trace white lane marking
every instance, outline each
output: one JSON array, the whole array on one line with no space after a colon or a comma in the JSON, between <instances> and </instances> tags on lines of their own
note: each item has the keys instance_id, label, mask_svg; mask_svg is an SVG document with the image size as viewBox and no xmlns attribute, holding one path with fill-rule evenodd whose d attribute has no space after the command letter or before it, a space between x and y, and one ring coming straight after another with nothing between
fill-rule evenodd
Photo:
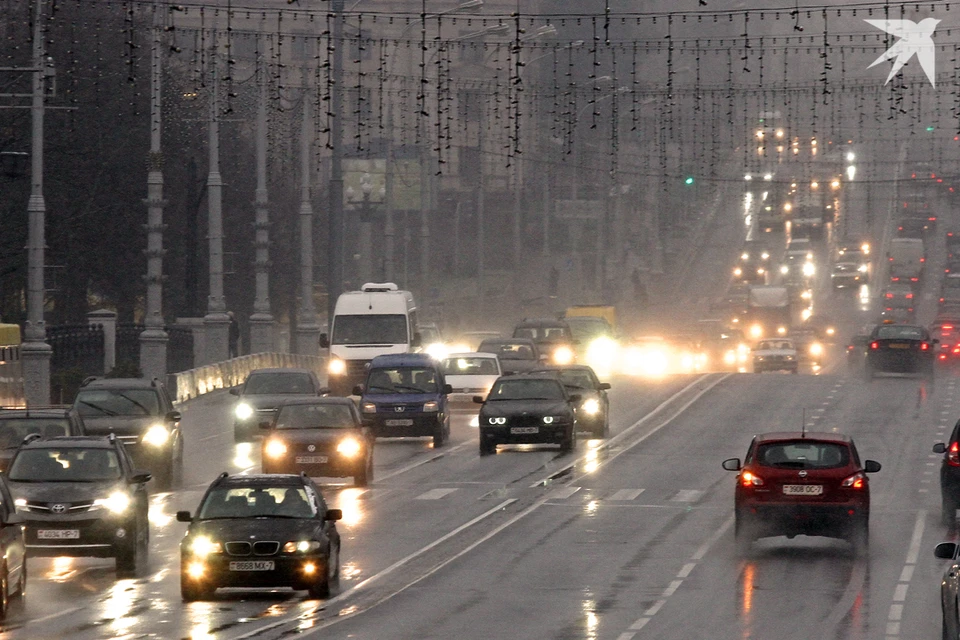
<instances>
[{"instance_id":1,"label":"white lane marking","mask_svg":"<svg viewBox=\"0 0 960 640\"><path fill-rule=\"evenodd\" d=\"M640 618L632 624L629 628L632 631L638 631L642 629L650 620L650 618ZM630 634L632 638L633 634Z\"/></svg>"},{"instance_id":2,"label":"white lane marking","mask_svg":"<svg viewBox=\"0 0 960 640\"><path fill-rule=\"evenodd\" d=\"M644 612L643 616L651 617L655 615L665 604L667 600L660 599L653 605Z\"/></svg>"},{"instance_id":3,"label":"white lane marking","mask_svg":"<svg viewBox=\"0 0 960 640\"><path fill-rule=\"evenodd\" d=\"M903 604L893 604L890 608L888 619L892 621L900 621L902 618L903 608Z\"/></svg>"},{"instance_id":4,"label":"white lane marking","mask_svg":"<svg viewBox=\"0 0 960 640\"><path fill-rule=\"evenodd\" d=\"M428 463L444 457L468 446L476 446L476 442L470 441L428 456L428 457L413 462L392 472L382 475L378 474L376 480L380 482L404 473Z\"/></svg>"},{"instance_id":5,"label":"white lane marking","mask_svg":"<svg viewBox=\"0 0 960 640\"><path fill-rule=\"evenodd\" d=\"M915 565L909 565L903 567L899 580L899 582L910 582L912 579L915 567Z\"/></svg>"},{"instance_id":6,"label":"white lane marking","mask_svg":"<svg viewBox=\"0 0 960 640\"><path fill-rule=\"evenodd\" d=\"M668 598L675 593L678 588L682 585L683 580L673 580L664 591L662 595L664 599Z\"/></svg>"},{"instance_id":7,"label":"white lane marking","mask_svg":"<svg viewBox=\"0 0 960 640\"><path fill-rule=\"evenodd\" d=\"M631 501L636 499L645 489L620 489L605 500L611 501Z\"/></svg>"},{"instance_id":8,"label":"white lane marking","mask_svg":"<svg viewBox=\"0 0 960 640\"><path fill-rule=\"evenodd\" d=\"M547 497L548 500L563 500L569 498L579 491L582 488L578 486L570 486L566 487L560 488L550 493Z\"/></svg>"},{"instance_id":9,"label":"white lane marking","mask_svg":"<svg viewBox=\"0 0 960 640\"><path fill-rule=\"evenodd\" d=\"M696 563L690 563L686 564L677 575L678 578L685 578L689 576L690 572L696 567Z\"/></svg>"},{"instance_id":10,"label":"white lane marking","mask_svg":"<svg viewBox=\"0 0 960 640\"><path fill-rule=\"evenodd\" d=\"M909 547L905 564L917 564L921 545L923 532L925 527L926 509L918 511L914 529Z\"/></svg>"},{"instance_id":11,"label":"white lane marking","mask_svg":"<svg viewBox=\"0 0 960 640\"><path fill-rule=\"evenodd\" d=\"M696 561L703 559L709 550L725 532L734 524L734 517L730 516L724 524L706 541L705 541L697 551L691 558L691 560Z\"/></svg>"},{"instance_id":12,"label":"white lane marking","mask_svg":"<svg viewBox=\"0 0 960 640\"><path fill-rule=\"evenodd\" d=\"M895 588L888 614L888 621L886 631L887 636L893 638L899 637L904 604L909 584L913 576L914 569L918 561L927 512L926 510L920 510L917 514L915 523L904 565L901 572L899 584ZM920 493L925 493L926 489L919 489Z\"/></svg>"},{"instance_id":13,"label":"white lane marking","mask_svg":"<svg viewBox=\"0 0 960 640\"><path fill-rule=\"evenodd\" d=\"M271 629L287 624L290 620L281 620L256 629L242 635L236 637L232 640L244 640L258 635Z\"/></svg>"},{"instance_id":14,"label":"white lane marking","mask_svg":"<svg viewBox=\"0 0 960 640\"><path fill-rule=\"evenodd\" d=\"M698 490L682 490L669 500L676 502L697 502L703 495L705 491Z\"/></svg>"},{"instance_id":15,"label":"white lane marking","mask_svg":"<svg viewBox=\"0 0 960 640\"><path fill-rule=\"evenodd\" d=\"M893 602L904 602L906 598L907 592L909 585L907 584L898 584L895 590L893 598Z\"/></svg>"},{"instance_id":16,"label":"white lane marking","mask_svg":"<svg viewBox=\"0 0 960 640\"><path fill-rule=\"evenodd\" d=\"M435 500L440 499L456 491L456 488L434 488L416 497L417 500Z\"/></svg>"},{"instance_id":17,"label":"white lane marking","mask_svg":"<svg viewBox=\"0 0 960 640\"><path fill-rule=\"evenodd\" d=\"M617 640L632 640L635 636L637 634L631 633L621 633L617 638Z\"/></svg>"},{"instance_id":18,"label":"white lane marking","mask_svg":"<svg viewBox=\"0 0 960 640\"><path fill-rule=\"evenodd\" d=\"M32 619L28 621L28 625L32 625L37 623L41 623L59 617L81 611L84 607L76 607L38 618Z\"/></svg>"}]
</instances>

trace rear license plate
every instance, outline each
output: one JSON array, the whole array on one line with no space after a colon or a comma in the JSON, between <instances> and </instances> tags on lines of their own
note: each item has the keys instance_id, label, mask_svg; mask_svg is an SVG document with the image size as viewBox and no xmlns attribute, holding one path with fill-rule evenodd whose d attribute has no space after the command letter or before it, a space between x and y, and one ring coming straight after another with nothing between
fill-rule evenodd
<instances>
[{"instance_id":1,"label":"rear license plate","mask_svg":"<svg viewBox=\"0 0 960 640\"><path fill-rule=\"evenodd\" d=\"M823 491L823 485L783 485L783 493L786 495L797 495L801 496L822 495Z\"/></svg>"},{"instance_id":2,"label":"rear license plate","mask_svg":"<svg viewBox=\"0 0 960 640\"><path fill-rule=\"evenodd\" d=\"M328 456L296 456L295 462L299 464L322 464L328 462Z\"/></svg>"},{"instance_id":3,"label":"rear license plate","mask_svg":"<svg viewBox=\"0 0 960 640\"><path fill-rule=\"evenodd\" d=\"M887 346L892 349L908 349L910 348L910 344L898 343L891 343Z\"/></svg>"},{"instance_id":4,"label":"rear license plate","mask_svg":"<svg viewBox=\"0 0 960 640\"><path fill-rule=\"evenodd\" d=\"M229 564L230 571L271 571L275 569L275 565L274 561L231 561Z\"/></svg>"},{"instance_id":5,"label":"rear license plate","mask_svg":"<svg viewBox=\"0 0 960 640\"><path fill-rule=\"evenodd\" d=\"M38 530L37 535L38 539L46 540L80 539L80 534L79 530Z\"/></svg>"},{"instance_id":6,"label":"rear license plate","mask_svg":"<svg viewBox=\"0 0 960 640\"><path fill-rule=\"evenodd\" d=\"M388 419L384 421L386 426L413 426L413 419Z\"/></svg>"},{"instance_id":7,"label":"rear license plate","mask_svg":"<svg viewBox=\"0 0 960 640\"><path fill-rule=\"evenodd\" d=\"M539 433L539 427L511 427L510 432L512 434L535 434Z\"/></svg>"}]
</instances>

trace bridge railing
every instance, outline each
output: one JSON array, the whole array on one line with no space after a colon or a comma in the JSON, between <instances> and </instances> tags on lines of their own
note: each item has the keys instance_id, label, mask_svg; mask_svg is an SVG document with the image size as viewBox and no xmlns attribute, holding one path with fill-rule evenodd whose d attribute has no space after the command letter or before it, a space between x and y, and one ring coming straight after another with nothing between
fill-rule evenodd
<instances>
[{"instance_id":1,"label":"bridge railing","mask_svg":"<svg viewBox=\"0 0 960 640\"><path fill-rule=\"evenodd\" d=\"M211 364L176 373L168 374L167 385L170 392L180 402L192 399L213 391L240 385L252 370L264 368L303 368L313 370L322 381L326 380L326 357L284 353L272 353L268 352L242 356L225 361Z\"/></svg>"}]
</instances>

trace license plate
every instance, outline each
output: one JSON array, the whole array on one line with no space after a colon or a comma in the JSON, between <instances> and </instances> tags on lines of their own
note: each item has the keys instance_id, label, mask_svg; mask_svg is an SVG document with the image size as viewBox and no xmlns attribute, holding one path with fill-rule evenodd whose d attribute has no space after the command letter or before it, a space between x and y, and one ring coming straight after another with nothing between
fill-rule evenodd
<instances>
[{"instance_id":1,"label":"license plate","mask_svg":"<svg viewBox=\"0 0 960 640\"><path fill-rule=\"evenodd\" d=\"M512 434L535 434L539 433L539 427L511 427L510 432Z\"/></svg>"},{"instance_id":2,"label":"license plate","mask_svg":"<svg viewBox=\"0 0 960 640\"><path fill-rule=\"evenodd\" d=\"M229 564L230 571L271 571L275 569L275 565L274 561L231 561Z\"/></svg>"},{"instance_id":3,"label":"license plate","mask_svg":"<svg viewBox=\"0 0 960 640\"><path fill-rule=\"evenodd\" d=\"M47 540L80 539L80 531L75 529L73 530L38 530L37 535L38 539Z\"/></svg>"},{"instance_id":4,"label":"license plate","mask_svg":"<svg viewBox=\"0 0 960 640\"><path fill-rule=\"evenodd\" d=\"M891 343L887 346L892 349L908 349L910 348L910 344L898 343Z\"/></svg>"},{"instance_id":5,"label":"license plate","mask_svg":"<svg viewBox=\"0 0 960 640\"><path fill-rule=\"evenodd\" d=\"M413 419L388 419L384 421L386 426L413 426Z\"/></svg>"},{"instance_id":6,"label":"license plate","mask_svg":"<svg viewBox=\"0 0 960 640\"><path fill-rule=\"evenodd\" d=\"M295 462L299 464L322 464L328 462L328 456L295 456Z\"/></svg>"},{"instance_id":7,"label":"license plate","mask_svg":"<svg viewBox=\"0 0 960 640\"><path fill-rule=\"evenodd\" d=\"M802 496L819 495L823 493L823 485L783 485L783 493L786 495L798 495Z\"/></svg>"}]
</instances>

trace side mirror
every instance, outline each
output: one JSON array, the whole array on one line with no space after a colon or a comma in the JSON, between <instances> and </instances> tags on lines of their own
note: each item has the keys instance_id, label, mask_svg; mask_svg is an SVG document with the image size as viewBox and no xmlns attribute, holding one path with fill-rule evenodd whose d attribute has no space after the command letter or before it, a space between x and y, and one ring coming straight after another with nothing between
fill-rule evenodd
<instances>
[{"instance_id":1,"label":"side mirror","mask_svg":"<svg viewBox=\"0 0 960 640\"><path fill-rule=\"evenodd\" d=\"M864 471L867 473L873 473L881 471L881 465L879 462L872 460L866 460L864 466Z\"/></svg>"},{"instance_id":2,"label":"side mirror","mask_svg":"<svg viewBox=\"0 0 960 640\"><path fill-rule=\"evenodd\" d=\"M569 402L572 403L577 403L581 402L582 398L582 394L571 394L569 397Z\"/></svg>"},{"instance_id":3,"label":"side mirror","mask_svg":"<svg viewBox=\"0 0 960 640\"><path fill-rule=\"evenodd\" d=\"M319 387L318 394L320 396L326 396L330 395L331 391L332 390L328 387Z\"/></svg>"},{"instance_id":4,"label":"side mirror","mask_svg":"<svg viewBox=\"0 0 960 640\"><path fill-rule=\"evenodd\" d=\"M472 401L476 404L484 404L484 400L483 396L477 395L476 395L472 397Z\"/></svg>"},{"instance_id":5,"label":"side mirror","mask_svg":"<svg viewBox=\"0 0 960 640\"><path fill-rule=\"evenodd\" d=\"M729 471L739 471L741 468L741 464L739 458L732 458L723 461L722 468Z\"/></svg>"},{"instance_id":6,"label":"side mirror","mask_svg":"<svg viewBox=\"0 0 960 640\"><path fill-rule=\"evenodd\" d=\"M192 522L192 517L190 511L176 511L176 520L179 522L188 522L186 523Z\"/></svg>"},{"instance_id":7,"label":"side mirror","mask_svg":"<svg viewBox=\"0 0 960 640\"><path fill-rule=\"evenodd\" d=\"M229 389L229 394L235 396L239 396L240 394L240 388L238 387L233 387Z\"/></svg>"},{"instance_id":8,"label":"side mirror","mask_svg":"<svg viewBox=\"0 0 960 640\"><path fill-rule=\"evenodd\" d=\"M263 421L265 422L260 422L258 426L260 430L268 430L273 428L273 423L269 421Z\"/></svg>"},{"instance_id":9,"label":"side mirror","mask_svg":"<svg viewBox=\"0 0 960 640\"><path fill-rule=\"evenodd\" d=\"M420 332L414 332L413 338L411 340L410 345L414 348L418 348L422 346L422 338Z\"/></svg>"},{"instance_id":10,"label":"side mirror","mask_svg":"<svg viewBox=\"0 0 960 640\"><path fill-rule=\"evenodd\" d=\"M327 333L321 333L319 337L319 346L322 348L329 348L330 345L329 338Z\"/></svg>"},{"instance_id":11,"label":"side mirror","mask_svg":"<svg viewBox=\"0 0 960 640\"><path fill-rule=\"evenodd\" d=\"M442 394L449 394L453 393L453 390L452 385L448 384L444 384L442 390Z\"/></svg>"},{"instance_id":12,"label":"side mirror","mask_svg":"<svg viewBox=\"0 0 960 640\"><path fill-rule=\"evenodd\" d=\"M361 396L363 395L364 389L363 385L358 385L353 386L352 391L351 390L352 395Z\"/></svg>"},{"instance_id":13,"label":"side mirror","mask_svg":"<svg viewBox=\"0 0 960 640\"><path fill-rule=\"evenodd\" d=\"M607 390L611 389L611 383L601 382L598 387L599 390Z\"/></svg>"},{"instance_id":14,"label":"side mirror","mask_svg":"<svg viewBox=\"0 0 960 640\"><path fill-rule=\"evenodd\" d=\"M329 521L337 521L342 519L343 515L341 509L328 509L324 517L324 520Z\"/></svg>"},{"instance_id":15,"label":"side mirror","mask_svg":"<svg viewBox=\"0 0 960 640\"><path fill-rule=\"evenodd\" d=\"M939 442L933 445L932 452L934 453L941 454L946 453L947 449L945 443Z\"/></svg>"},{"instance_id":16,"label":"side mirror","mask_svg":"<svg viewBox=\"0 0 960 640\"><path fill-rule=\"evenodd\" d=\"M135 470L129 481L130 484L141 484L150 481L152 477L152 473L142 470Z\"/></svg>"},{"instance_id":17,"label":"side mirror","mask_svg":"<svg viewBox=\"0 0 960 640\"><path fill-rule=\"evenodd\" d=\"M164 419L169 422L179 422L182 416L181 412L173 410L167 413Z\"/></svg>"},{"instance_id":18,"label":"side mirror","mask_svg":"<svg viewBox=\"0 0 960 640\"><path fill-rule=\"evenodd\" d=\"M936 545L934 552L935 558L946 559L953 559L956 555L958 544L951 542L943 542Z\"/></svg>"}]
</instances>

